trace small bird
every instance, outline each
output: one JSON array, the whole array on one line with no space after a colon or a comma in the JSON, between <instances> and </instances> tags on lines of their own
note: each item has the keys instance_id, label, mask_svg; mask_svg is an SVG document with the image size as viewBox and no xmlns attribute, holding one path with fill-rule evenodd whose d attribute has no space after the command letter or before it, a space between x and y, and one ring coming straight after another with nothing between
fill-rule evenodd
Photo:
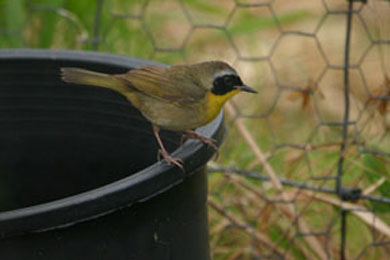
<instances>
[{"instance_id":1,"label":"small bird","mask_svg":"<svg viewBox=\"0 0 390 260\"><path fill-rule=\"evenodd\" d=\"M79 68L67 67L61 68L62 80L69 83L90 85L108 88L118 92L127 98L153 125L153 131L161 150L159 151L168 164L172 163L183 169L183 163L181 159L170 156L164 146L159 134L159 128L163 129L184 132L188 138L195 138L211 146L216 147L214 139L204 137L192 130L193 129L205 125L217 117L226 101L242 91L253 93L258 93L254 89L244 84L233 67L222 61L210 61L188 65L175 65L167 67L151 66L146 66L132 69L123 74L106 74Z\"/></svg>"}]
</instances>

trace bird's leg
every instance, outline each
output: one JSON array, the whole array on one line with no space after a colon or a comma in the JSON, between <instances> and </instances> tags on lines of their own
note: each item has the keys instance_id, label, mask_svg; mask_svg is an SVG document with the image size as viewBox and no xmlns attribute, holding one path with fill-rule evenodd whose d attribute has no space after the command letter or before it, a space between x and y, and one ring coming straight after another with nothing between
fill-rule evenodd
<instances>
[{"instance_id":1,"label":"bird's leg","mask_svg":"<svg viewBox=\"0 0 390 260\"><path fill-rule=\"evenodd\" d=\"M198 133L192 130L188 130L184 131L185 135L183 135L182 140L183 141L187 139L197 139L201 141L201 142L210 146L216 150L217 152L218 150L217 143L215 139L206 137L201 135Z\"/></svg>"},{"instance_id":2,"label":"bird's leg","mask_svg":"<svg viewBox=\"0 0 390 260\"><path fill-rule=\"evenodd\" d=\"M182 136L181 141L182 142L183 142L187 139L197 139L201 141L201 142L210 146L215 150L216 154L215 158L216 160L219 156L219 153L216 140L212 138L205 137L196 132L192 130L187 130L183 132L186 133Z\"/></svg>"},{"instance_id":3,"label":"bird's leg","mask_svg":"<svg viewBox=\"0 0 390 260\"><path fill-rule=\"evenodd\" d=\"M153 131L157 141L160 147L159 153L163 156L163 158L167 161L168 165L173 164L177 166L182 169L183 169L183 161L179 158L175 158L169 155L169 154L165 148L159 134L159 129L158 127L153 125Z\"/></svg>"}]
</instances>

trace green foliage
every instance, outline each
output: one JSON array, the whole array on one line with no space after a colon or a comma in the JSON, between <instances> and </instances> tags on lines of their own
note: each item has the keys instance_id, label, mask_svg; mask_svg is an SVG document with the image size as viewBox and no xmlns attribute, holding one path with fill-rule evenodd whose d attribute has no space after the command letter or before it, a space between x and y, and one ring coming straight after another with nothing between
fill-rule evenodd
<instances>
[{"instance_id":1,"label":"green foliage","mask_svg":"<svg viewBox=\"0 0 390 260\"><path fill-rule=\"evenodd\" d=\"M28 1L23 1L30 5L32 6L39 7L44 7L57 8L61 7L66 0L32 0Z\"/></svg>"},{"instance_id":2,"label":"green foliage","mask_svg":"<svg viewBox=\"0 0 390 260\"><path fill-rule=\"evenodd\" d=\"M4 48L17 47L23 47L23 41L21 36L21 32L26 18L26 9L24 4L24 0L14 0L10 1L2 0L0 3L0 47Z\"/></svg>"},{"instance_id":3,"label":"green foliage","mask_svg":"<svg viewBox=\"0 0 390 260\"><path fill-rule=\"evenodd\" d=\"M214 4L210 1L189 0L188 0L186 0L185 3L187 5L192 7L198 11L208 14L219 15L223 14L223 9L219 6Z\"/></svg>"},{"instance_id":4,"label":"green foliage","mask_svg":"<svg viewBox=\"0 0 390 260\"><path fill-rule=\"evenodd\" d=\"M25 2L22 0L15 0L11 1L7 1L5 4L5 7L2 18L4 16L6 28L10 30L21 30L23 26L23 24L25 20L25 7L23 2Z\"/></svg>"},{"instance_id":5,"label":"green foliage","mask_svg":"<svg viewBox=\"0 0 390 260\"><path fill-rule=\"evenodd\" d=\"M112 28L108 30L106 34L104 34L105 44L102 50L111 52L118 53L130 56L136 56L144 58L148 58L151 54L153 50L153 47L150 42L148 36L141 26L142 26L140 22L131 20L123 19L115 19L112 23Z\"/></svg>"},{"instance_id":6,"label":"green foliage","mask_svg":"<svg viewBox=\"0 0 390 260\"><path fill-rule=\"evenodd\" d=\"M153 55L152 59L154 59L165 64L176 64L183 63L184 61L183 53L179 52L158 52Z\"/></svg>"},{"instance_id":7,"label":"green foliage","mask_svg":"<svg viewBox=\"0 0 390 260\"><path fill-rule=\"evenodd\" d=\"M96 5L96 1L86 1L72 0L68 0L66 5L65 8L76 15L80 20L83 25L87 28L89 32L92 32L95 15Z\"/></svg>"},{"instance_id":8,"label":"green foliage","mask_svg":"<svg viewBox=\"0 0 390 260\"><path fill-rule=\"evenodd\" d=\"M367 153L362 155L363 156L362 160L365 167L364 169L364 173L368 179L372 182L378 181L377 180L381 177L388 177L388 172L387 165L380 158L375 156Z\"/></svg>"},{"instance_id":9,"label":"green foliage","mask_svg":"<svg viewBox=\"0 0 390 260\"><path fill-rule=\"evenodd\" d=\"M247 34L259 30L273 29L277 27L277 23L275 19L271 17L260 17L257 15L246 12L245 14L241 14L239 18L240 23L236 23L229 29L229 33L233 36L239 34ZM280 24L287 24L309 18L311 17L311 14L301 11L296 11L298 12L293 12L280 16L278 20Z\"/></svg>"},{"instance_id":10,"label":"green foliage","mask_svg":"<svg viewBox=\"0 0 390 260\"><path fill-rule=\"evenodd\" d=\"M388 180L389 174L388 168L385 162L381 159L371 154L363 154L362 162L364 166L363 171L364 175L371 184L375 184L380 179L384 177L386 180L376 189L380 196L390 197L390 181ZM378 212L390 212L390 206L384 203L373 202L371 201L367 201L371 208Z\"/></svg>"},{"instance_id":11,"label":"green foliage","mask_svg":"<svg viewBox=\"0 0 390 260\"><path fill-rule=\"evenodd\" d=\"M287 25L296 22L311 18L312 18L312 14L308 12L304 11L293 11L295 12L290 12L278 17L279 23L282 25Z\"/></svg>"},{"instance_id":12,"label":"green foliage","mask_svg":"<svg viewBox=\"0 0 390 260\"><path fill-rule=\"evenodd\" d=\"M43 48L50 48L53 42L55 35L56 26L58 21L58 15L54 12L46 12L41 15L40 14L41 23L45 25L40 27L40 35L39 40L38 47ZM53 0L49 3L55 6L59 6L62 4L62 0ZM50 1L41 1L44 2L48 2Z\"/></svg>"},{"instance_id":13,"label":"green foliage","mask_svg":"<svg viewBox=\"0 0 390 260\"><path fill-rule=\"evenodd\" d=\"M300 249L295 246L295 243L291 243L286 237L286 233L285 235L279 228L273 226L268 228L268 232L269 236L272 240L273 241L277 241L279 242L279 246L287 251L292 252L292 253L296 258L297 259L305 259L305 255L302 253Z\"/></svg>"},{"instance_id":14,"label":"green foliage","mask_svg":"<svg viewBox=\"0 0 390 260\"><path fill-rule=\"evenodd\" d=\"M116 18L113 14L128 13L139 13L144 2L139 0L130 2L117 0L104 1L100 16L100 29L95 36L94 25L97 5L97 1L61 0L11 0L0 0L0 29L7 34L0 34L0 47L64 48L91 49L93 40L99 40L99 50L146 58L150 58L153 53L152 39L142 22L137 20ZM268 17L259 17L250 13L246 15L240 15L238 22L228 30L232 37L237 34L249 34L255 30L271 29L276 26L275 19ZM195 11L203 14L215 16L226 16L227 8L222 5L206 1L186 0L185 5ZM154 14L153 18L148 20L149 31L162 31L168 25L167 20L172 17L172 13L163 12ZM292 12L279 17L279 23L288 23L307 18L309 14L302 12ZM183 53L177 53L173 55L155 55L155 57L171 64L183 59ZM218 43L221 39L209 37L208 41ZM179 31L181 25L177 24Z\"/></svg>"}]
</instances>

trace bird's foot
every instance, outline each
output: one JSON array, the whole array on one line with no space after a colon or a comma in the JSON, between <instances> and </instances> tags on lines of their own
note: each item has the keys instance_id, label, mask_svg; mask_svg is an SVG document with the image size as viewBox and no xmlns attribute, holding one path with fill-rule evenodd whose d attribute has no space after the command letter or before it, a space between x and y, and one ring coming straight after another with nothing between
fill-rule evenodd
<instances>
[{"instance_id":1,"label":"bird's foot","mask_svg":"<svg viewBox=\"0 0 390 260\"><path fill-rule=\"evenodd\" d=\"M185 140L190 139L197 139L201 141L203 143L211 147L215 150L216 154L215 158L216 160L219 156L219 152L218 150L217 141L214 139L203 136L196 132L191 130L188 130L183 133L186 133L182 136L181 140L182 144Z\"/></svg>"},{"instance_id":2,"label":"bird's foot","mask_svg":"<svg viewBox=\"0 0 390 260\"><path fill-rule=\"evenodd\" d=\"M191 130L185 131L185 134L182 136L181 141L182 143L188 139L197 139L201 141L202 143L206 144L211 147L218 151L217 142L215 139L203 136L196 132Z\"/></svg>"},{"instance_id":3,"label":"bird's foot","mask_svg":"<svg viewBox=\"0 0 390 260\"><path fill-rule=\"evenodd\" d=\"M172 165L173 164L177 166L182 169L184 169L184 163L182 159L173 157L169 155L169 153L165 150L159 150L159 156L161 155L165 161L166 161L168 165Z\"/></svg>"}]
</instances>

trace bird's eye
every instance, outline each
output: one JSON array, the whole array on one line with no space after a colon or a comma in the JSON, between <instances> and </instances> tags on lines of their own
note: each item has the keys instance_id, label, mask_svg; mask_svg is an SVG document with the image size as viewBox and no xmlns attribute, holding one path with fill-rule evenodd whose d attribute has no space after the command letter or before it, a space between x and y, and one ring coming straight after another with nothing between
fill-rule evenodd
<instances>
[{"instance_id":1,"label":"bird's eye","mask_svg":"<svg viewBox=\"0 0 390 260\"><path fill-rule=\"evenodd\" d=\"M221 76L216 78L213 82L213 86L211 90L214 94L218 95L222 95L227 93L235 89L235 86L240 86L242 85L242 81L241 80L238 76L234 75L224 75L226 76Z\"/></svg>"},{"instance_id":2,"label":"bird's eye","mask_svg":"<svg viewBox=\"0 0 390 260\"><path fill-rule=\"evenodd\" d=\"M228 86L233 86L235 83L235 81L233 77L231 76L225 76L224 79L224 84Z\"/></svg>"}]
</instances>

